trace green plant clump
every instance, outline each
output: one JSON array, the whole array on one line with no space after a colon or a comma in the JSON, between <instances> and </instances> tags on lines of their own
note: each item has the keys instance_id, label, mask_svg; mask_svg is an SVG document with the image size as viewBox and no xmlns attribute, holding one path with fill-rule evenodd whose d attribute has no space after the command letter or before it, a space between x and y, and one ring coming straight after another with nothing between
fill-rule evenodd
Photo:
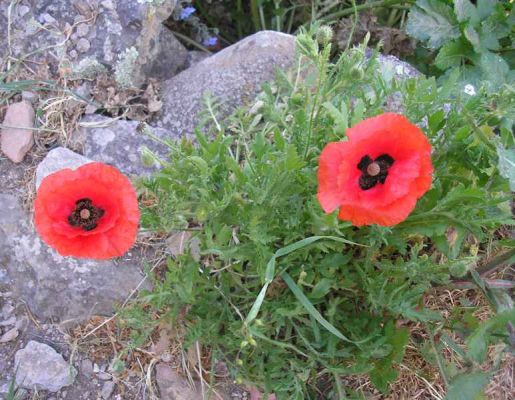
<instances>
[{"instance_id":1,"label":"green plant clump","mask_svg":"<svg viewBox=\"0 0 515 400\"><path fill-rule=\"evenodd\" d=\"M330 44L320 45L308 32L298 35L298 62L291 73L279 73L276 83L266 86L256 103L221 120L216 115L216 102L209 100L204 124L196 130L196 142L170 143L170 158L159 172L144 180L140 188L143 198L142 221L145 228L161 232L188 232L189 250L169 258L165 278L155 281L153 291L143 293L134 303L126 320L146 334L159 322L175 323L178 319L185 326L184 347L199 342L210 349L210 360L224 360L237 382L248 382L281 399L329 399L364 398L343 383L346 376L367 374L377 389L385 393L394 381L407 344L427 349L438 366L447 386L449 399L459 399L460 389L475 395L483 389L492 373L479 370L490 344L508 342L507 323L514 320L513 310L506 306L506 293L486 283L476 270L488 253L502 257L488 263L513 262L515 242L498 229L512 222L508 179L514 168L507 157L502 177L497 166L501 155L513 150L513 103L494 100L514 94L511 86L503 85L495 96L478 86L476 94L455 93L452 78L439 87L434 78L414 78L399 82L380 68L375 54L366 56L366 44L343 53L334 63L330 61ZM346 128L385 111L386 98L400 95L406 116L421 127L432 143L434 172L432 188L420 199L414 212L402 224L389 228L370 226L358 228L337 219L336 213L325 215L317 200L317 169L320 152L328 142L345 140ZM492 306L492 318L481 325L473 315L474 307L466 303L454 305L451 318L424 305L439 285L451 285L459 277L484 292ZM410 338L409 324L423 324L431 341ZM459 370L440 355L448 349L463 361ZM148 315L160 315L160 321L150 321ZM510 348L505 344L499 356Z\"/></svg>"},{"instance_id":2,"label":"green plant clump","mask_svg":"<svg viewBox=\"0 0 515 400\"><path fill-rule=\"evenodd\" d=\"M477 0L474 5L470 0L417 0L415 4L410 11L406 28L407 33L424 43L428 48L437 52L434 65L442 71L447 71L453 68L459 68L461 72L463 85L469 84L477 85L481 82L489 91L495 91L504 83L514 81L515 77L513 70L515 66L515 50L514 46L515 16L513 5L506 1L492 0Z\"/></svg>"}]
</instances>

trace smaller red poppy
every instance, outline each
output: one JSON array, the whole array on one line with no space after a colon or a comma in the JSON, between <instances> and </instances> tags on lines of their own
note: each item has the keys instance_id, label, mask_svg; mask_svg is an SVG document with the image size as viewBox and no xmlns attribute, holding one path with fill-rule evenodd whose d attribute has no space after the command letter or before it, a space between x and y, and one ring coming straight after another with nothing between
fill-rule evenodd
<instances>
[{"instance_id":1,"label":"smaller red poppy","mask_svg":"<svg viewBox=\"0 0 515 400\"><path fill-rule=\"evenodd\" d=\"M355 226L374 224L385 226L391 226L404 221L413 210L418 199L430 188L432 180L431 146L427 138L421 130L402 115L386 113L366 120L347 130L348 141L329 143L323 150L319 159L318 182L318 199L325 212L329 213L339 208L339 219L350 221Z\"/></svg>"},{"instance_id":2,"label":"smaller red poppy","mask_svg":"<svg viewBox=\"0 0 515 400\"><path fill-rule=\"evenodd\" d=\"M75 170L64 169L45 177L39 186L34 204L36 230L43 240L61 255L97 259L106 259L123 255L135 242L140 216L136 194L129 180L115 168L102 163L95 162L83 165Z\"/></svg>"}]
</instances>

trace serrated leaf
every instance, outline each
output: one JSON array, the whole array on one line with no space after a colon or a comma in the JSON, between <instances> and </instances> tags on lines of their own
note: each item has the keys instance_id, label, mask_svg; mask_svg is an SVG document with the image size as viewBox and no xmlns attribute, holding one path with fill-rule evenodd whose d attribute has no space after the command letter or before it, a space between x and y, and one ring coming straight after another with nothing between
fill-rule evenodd
<instances>
[{"instance_id":1,"label":"serrated leaf","mask_svg":"<svg viewBox=\"0 0 515 400\"><path fill-rule=\"evenodd\" d=\"M331 102L327 102L322 105L328 112L335 124L335 128L336 132L339 136L343 136L344 132L348 129L348 111L345 103L342 103L342 109L338 110Z\"/></svg>"},{"instance_id":2,"label":"serrated leaf","mask_svg":"<svg viewBox=\"0 0 515 400\"><path fill-rule=\"evenodd\" d=\"M480 67L483 74L484 78L489 81L494 88L499 86L506 81L510 69L508 65L504 59L498 55L490 52L486 52L481 54L480 61Z\"/></svg>"},{"instance_id":3,"label":"serrated leaf","mask_svg":"<svg viewBox=\"0 0 515 400\"><path fill-rule=\"evenodd\" d=\"M468 0L454 0L454 10L456 14L458 21L461 22L469 21L474 25L479 22L479 16L476 7Z\"/></svg>"},{"instance_id":4,"label":"serrated leaf","mask_svg":"<svg viewBox=\"0 0 515 400\"><path fill-rule=\"evenodd\" d=\"M479 18L482 20L486 18L492 14L494 10L497 3L498 3L497 0L477 0L477 10Z\"/></svg>"},{"instance_id":5,"label":"serrated leaf","mask_svg":"<svg viewBox=\"0 0 515 400\"><path fill-rule=\"evenodd\" d=\"M460 39L446 43L440 50L435 60L435 64L439 69L444 70L453 67L461 65L464 59L468 57L472 50L471 45L461 38Z\"/></svg>"},{"instance_id":6,"label":"serrated leaf","mask_svg":"<svg viewBox=\"0 0 515 400\"><path fill-rule=\"evenodd\" d=\"M426 41L429 48L436 49L440 47L446 42L459 37L460 33L457 21L453 11L450 7L443 2L438 0L418 0L411 10L409 14L406 28L406 32L413 37L422 41Z\"/></svg>"},{"instance_id":7,"label":"serrated leaf","mask_svg":"<svg viewBox=\"0 0 515 400\"><path fill-rule=\"evenodd\" d=\"M474 360L479 363L481 363L485 360L489 341L490 341L490 335L493 330L501 327L510 322L515 324L515 309L497 314L479 326L466 340L466 344L469 350L468 355Z\"/></svg>"},{"instance_id":8,"label":"serrated leaf","mask_svg":"<svg viewBox=\"0 0 515 400\"><path fill-rule=\"evenodd\" d=\"M464 30L464 35L466 38L472 45L474 49L477 53L481 53L482 49L480 37L477 31L471 26L467 26Z\"/></svg>"},{"instance_id":9,"label":"serrated leaf","mask_svg":"<svg viewBox=\"0 0 515 400\"><path fill-rule=\"evenodd\" d=\"M505 149L501 146L497 147L497 152L499 159L498 166L500 174L509 181L510 189L511 191L515 191L515 148Z\"/></svg>"},{"instance_id":10,"label":"serrated leaf","mask_svg":"<svg viewBox=\"0 0 515 400\"><path fill-rule=\"evenodd\" d=\"M482 372L475 372L477 373L459 375L454 379L450 383L445 400L471 400L476 398L476 396L480 395L483 389L488 383L490 378L490 374Z\"/></svg>"}]
</instances>

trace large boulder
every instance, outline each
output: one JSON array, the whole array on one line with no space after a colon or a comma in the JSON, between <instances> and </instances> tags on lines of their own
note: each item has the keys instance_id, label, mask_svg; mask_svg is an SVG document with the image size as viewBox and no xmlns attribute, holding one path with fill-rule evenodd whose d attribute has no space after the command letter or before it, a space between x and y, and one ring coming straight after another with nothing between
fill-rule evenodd
<instances>
[{"instance_id":1,"label":"large boulder","mask_svg":"<svg viewBox=\"0 0 515 400\"><path fill-rule=\"evenodd\" d=\"M10 55L16 58L22 58L28 55L30 60L40 60L54 66L58 66L58 61L68 60L77 66L82 60L85 69L89 61L94 60L109 67L114 67L122 55L132 48L137 52L133 78L136 85L141 84L146 77L169 78L186 66L188 55L187 51L162 23L171 16L177 0L144 1L128 0L22 0L18 2L13 2L11 7L4 6L0 11L0 35L6 39L8 26L10 21L10 48L7 40L0 42L0 58Z\"/></svg>"},{"instance_id":2,"label":"large boulder","mask_svg":"<svg viewBox=\"0 0 515 400\"><path fill-rule=\"evenodd\" d=\"M80 123L81 127L77 133L78 140L83 143L84 155L91 159L113 165L127 175L145 175L155 170L156 164L147 165L142 162L142 152L145 147L162 158L166 157L169 149L160 140L172 138L172 134L164 129L150 127L137 121L119 120L96 115L90 115L82 119Z\"/></svg>"},{"instance_id":3,"label":"large boulder","mask_svg":"<svg viewBox=\"0 0 515 400\"><path fill-rule=\"evenodd\" d=\"M198 114L202 107L202 99L205 94L209 93L222 101L221 115L226 115L237 107L251 102L259 91L264 82L273 80L277 69L287 69L292 66L295 59L295 36L271 31L262 31L248 37L187 69L164 83L162 89L164 106L162 112L162 116L157 125L170 131L173 137L190 135L198 122Z\"/></svg>"},{"instance_id":4,"label":"large boulder","mask_svg":"<svg viewBox=\"0 0 515 400\"><path fill-rule=\"evenodd\" d=\"M72 325L86 320L93 315L112 315L114 305L122 302L138 287L148 288L141 269L143 265L143 257L140 249L135 248L123 257L107 261L100 261L62 257L40 240L32 225L30 216L21 208L19 200L13 195L0 193L0 270L5 277L14 296L22 299L39 320L51 320Z\"/></svg>"}]
</instances>

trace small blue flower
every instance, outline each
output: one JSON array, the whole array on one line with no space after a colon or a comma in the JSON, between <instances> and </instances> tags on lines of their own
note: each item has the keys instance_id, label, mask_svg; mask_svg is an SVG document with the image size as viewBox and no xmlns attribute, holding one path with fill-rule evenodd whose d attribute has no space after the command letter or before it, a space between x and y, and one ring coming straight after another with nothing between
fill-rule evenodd
<instances>
[{"instance_id":1,"label":"small blue flower","mask_svg":"<svg viewBox=\"0 0 515 400\"><path fill-rule=\"evenodd\" d=\"M190 6L188 6L181 11L180 16L180 20L185 20L189 18L192 14L196 12L196 10L194 7Z\"/></svg>"},{"instance_id":2,"label":"small blue flower","mask_svg":"<svg viewBox=\"0 0 515 400\"><path fill-rule=\"evenodd\" d=\"M209 47L215 46L218 42L218 38L216 37L209 37L205 39L204 39L202 43L204 46Z\"/></svg>"}]
</instances>

